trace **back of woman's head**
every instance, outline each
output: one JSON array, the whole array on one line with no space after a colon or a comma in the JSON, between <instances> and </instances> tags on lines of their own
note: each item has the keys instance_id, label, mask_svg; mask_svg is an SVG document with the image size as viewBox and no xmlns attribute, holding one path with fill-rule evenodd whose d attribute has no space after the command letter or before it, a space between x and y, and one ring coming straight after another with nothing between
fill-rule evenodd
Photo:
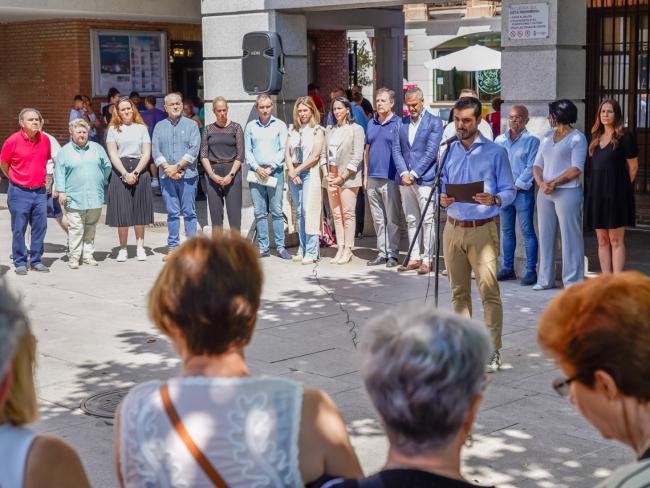
<instances>
[{"instance_id":1,"label":"back of woman's head","mask_svg":"<svg viewBox=\"0 0 650 488\"><path fill-rule=\"evenodd\" d=\"M565 125L577 123L578 112L576 105L571 101L567 99L561 99L553 102L549 103L549 114L556 123Z\"/></svg>"},{"instance_id":2,"label":"back of woman's head","mask_svg":"<svg viewBox=\"0 0 650 488\"><path fill-rule=\"evenodd\" d=\"M593 386L595 370L603 370L612 377L623 394L644 401L650 401L650 326L650 278L638 272L626 272L618 274L603 276L570 287L553 299L541 317L538 330L538 339L543 348L554 355L558 360L572 367L576 380L589 387Z\"/></svg>"},{"instance_id":3,"label":"back of woman's head","mask_svg":"<svg viewBox=\"0 0 650 488\"><path fill-rule=\"evenodd\" d=\"M0 385L9 378L9 393L4 400L0 394L0 424L7 423L18 425L30 423L36 420L38 411L34 381L35 340L30 330L27 317L19 301L8 289L5 283L0 283Z\"/></svg>"},{"instance_id":4,"label":"back of woman's head","mask_svg":"<svg viewBox=\"0 0 650 488\"><path fill-rule=\"evenodd\" d=\"M244 347L251 339L260 302L263 277L254 246L236 233L223 232L211 238L203 237L193 238L178 248L159 275L150 293L148 306L151 319L168 336L175 330L179 331L190 353L196 355L210 355L221 354L233 346Z\"/></svg>"},{"instance_id":5,"label":"back of woman's head","mask_svg":"<svg viewBox=\"0 0 650 488\"><path fill-rule=\"evenodd\" d=\"M467 418L473 403L483 387L485 379L485 369L492 346L484 326L461 317L436 311L397 310L388 312L376 318L367 325L362 338L362 373L367 390L384 423L392 446L403 453L411 455L446 446L456 437Z\"/></svg>"}]
</instances>

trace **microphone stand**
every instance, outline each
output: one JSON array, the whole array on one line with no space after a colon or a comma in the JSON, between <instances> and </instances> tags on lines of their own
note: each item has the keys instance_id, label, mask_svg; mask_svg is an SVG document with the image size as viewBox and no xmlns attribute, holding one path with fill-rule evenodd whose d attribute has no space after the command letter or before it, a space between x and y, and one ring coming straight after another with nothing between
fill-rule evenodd
<instances>
[{"instance_id":1,"label":"microphone stand","mask_svg":"<svg viewBox=\"0 0 650 488\"><path fill-rule=\"evenodd\" d=\"M433 184L425 206L418 223L415 234L411 242L406 256L403 262L404 267L408 264L415 244L416 243L429 207L433 199L434 195L437 195L435 211L435 276L434 287L434 303L436 308L438 307L439 297L439 275L440 253L440 209L440 196L442 184L442 173L451 149L451 145L456 139L448 143L441 162L437 166Z\"/></svg>"}]
</instances>

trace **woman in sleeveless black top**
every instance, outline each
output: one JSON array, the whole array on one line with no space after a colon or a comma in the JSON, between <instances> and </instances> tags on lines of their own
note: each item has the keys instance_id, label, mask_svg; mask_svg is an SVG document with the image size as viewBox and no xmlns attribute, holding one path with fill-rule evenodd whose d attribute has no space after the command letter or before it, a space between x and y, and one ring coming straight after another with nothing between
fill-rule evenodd
<instances>
[{"instance_id":1,"label":"woman in sleeveless black top","mask_svg":"<svg viewBox=\"0 0 650 488\"><path fill-rule=\"evenodd\" d=\"M597 120L592 129L592 138L589 150L591 162L588 174L587 191L585 206L586 221L588 229L596 229L600 265L603 273L619 272L623 270L625 259L624 234L625 226L635 226L635 208L633 183L638 167L638 151L634 135L623 131L621 107L615 100L605 100L600 104L597 114Z\"/></svg>"}]
</instances>

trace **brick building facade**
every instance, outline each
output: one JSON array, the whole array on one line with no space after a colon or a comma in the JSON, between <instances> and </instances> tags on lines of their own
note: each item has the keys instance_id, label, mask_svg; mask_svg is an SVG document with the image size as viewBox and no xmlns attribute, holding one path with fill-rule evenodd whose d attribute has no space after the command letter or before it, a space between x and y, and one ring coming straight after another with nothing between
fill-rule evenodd
<instances>
[{"instance_id":1,"label":"brick building facade","mask_svg":"<svg viewBox=\"0 0 650 488\"><path fill-rule=\"evenodd\" d=\"M77 94L92 94L91 64L91 29L133 30L148 31L166 31L168 41L201 41L201 26L197 24L178 24L86 19L66 19L62 20L19 22L0 25L0 64L4 73L0 78L0 102L4 108L0 116L0 141L17 129L17 115L21 108L29 106L40 109L46 121L45 129L62 142L68 138L68 119L73 97ZM92 103L98 114L102 98L95 98Z\"/></svg>"},{"instance_id":2,"label":"brick building facade","mask_svg":"<svg viewBox=\"0 0 650 488\"><path fill-rule=\"evenodd\" d=\"M315 42L316 54L316 78L315 82L320 86L320 91L326 103L329 103L331 90L337 87L347 88L348 84L348 62L347 31L319 30L307 30L307 37Z\"/></svg>"}]
</instances>

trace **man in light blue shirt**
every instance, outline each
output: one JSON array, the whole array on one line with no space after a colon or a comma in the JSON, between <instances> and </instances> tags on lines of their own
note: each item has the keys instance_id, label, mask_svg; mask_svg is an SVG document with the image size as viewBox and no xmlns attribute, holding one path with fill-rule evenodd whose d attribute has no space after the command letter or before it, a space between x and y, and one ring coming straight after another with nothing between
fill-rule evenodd
<instances>
[{"instance_id":1,"label":"man in light blue shirt","mask_svg":"<svg viewBox=\"0 0 650 488\"><path fill-rule=\"evenodd\" d=\"M515 198L515 187L506 151L480 134L478 128L481 117L481 103L477 98L468 97L459 99L454 106L454 122L459 140L451 144L446 163L443 169L443 185L440 201L441 205L447 208L447 220L443 235L444 257L452 294L452 309L461 315L472 316L471 291L471 272L474 271L484 310L484 320L492 336L494 350L487 367L487 372L496 372L501 364L499 350L502 344L503 311L499 287L496 277L496 263L499 252L499 238L495 219L501 207L509 206ZM473 195L470 201L456 202L455 197L447 194L447 184L466 184L484 182L483 191Z\"/></svg>"},{"instance_id":2,"label":"man in light blue shirt","mask_svg":"<svg viewBox=\"0 0 650 488\"><path fill-rule=\"evenodd\" d=\"M284 184L284 157L288 131L284 122L272 116L273 102L270 96L265 93L257 97L256 108L260 117L247 123L244 133L245 145L245 160L249 170L257 174L258 182L250 183L250 191L253 202L257 233L257 241L260 257L270 257L269 229L267 217L270 210L272 218L272 225L277 253L282 259L293 259L284 246L285 238L284 221L282 208ZM276 180L275 186L268 184L270 176Z\"/></svg>"},{"instance_id":3,"label":"man in light blue shirt","mask_svg":"<svg viewBox=\"0 0 650 488\"><path fill-rule=\"evenodd\" d=\"M112 168L110 160L104 149L98 144L89 140L90 125L83 119L79 118L69 122L71 141L62 147L56 157L54 181L54 191L58 192L60 205L65 208L68 221L69 235L69 259L68 266L73 269L78 269L81 258L85 264L94 266L98 265L93 256L95 232L104 202L104 187Z\"/></svg>"},{"instance_id":4,"label":"man in light blue shirt","mask_svg":"<svg viewBox=\"0 0 650 488\"><path fill-rule=\"evenodd\" d=\"M169 117L157 123L154 129L152 140L152 153L155 165L158 169L161 189L168 215L167 219L168 227L168 253L162 260L166 261L180 243L180 217L182 213L184 219L185 233L188 238L195 236L197 231L197 221L195 205L195 200L198 177L196 161L199 153L201 139L198 126L193 120L182 116L183 105L181 96L177 93L170 93L165 98L165 109Z\"/></svg>"},{"instance_id":5,"label":"man in light blue shirt","mask_svg":"<svg viewBox=\"0 0 650 488\"><path fill-rule=\"evenodd\" d=\"M512 205L502 208L500 213L501 240L503 248L503 266L497 275L497 281L516 279L514 268L514 255L516 247L515 221L518 216L521 230L523 236L527 262L525 276L520 280L523 286L534 285L537 281L537 272L538 242L534 227L535 188L533 174L533 166L540 143L539 139L528 132L526 126L529 120L527 107L521 105L516 105L511 108L508 118L509 130L496 138L495 143L506 149L515 182L516 196Z\"/></svg>"}]
</instances>

